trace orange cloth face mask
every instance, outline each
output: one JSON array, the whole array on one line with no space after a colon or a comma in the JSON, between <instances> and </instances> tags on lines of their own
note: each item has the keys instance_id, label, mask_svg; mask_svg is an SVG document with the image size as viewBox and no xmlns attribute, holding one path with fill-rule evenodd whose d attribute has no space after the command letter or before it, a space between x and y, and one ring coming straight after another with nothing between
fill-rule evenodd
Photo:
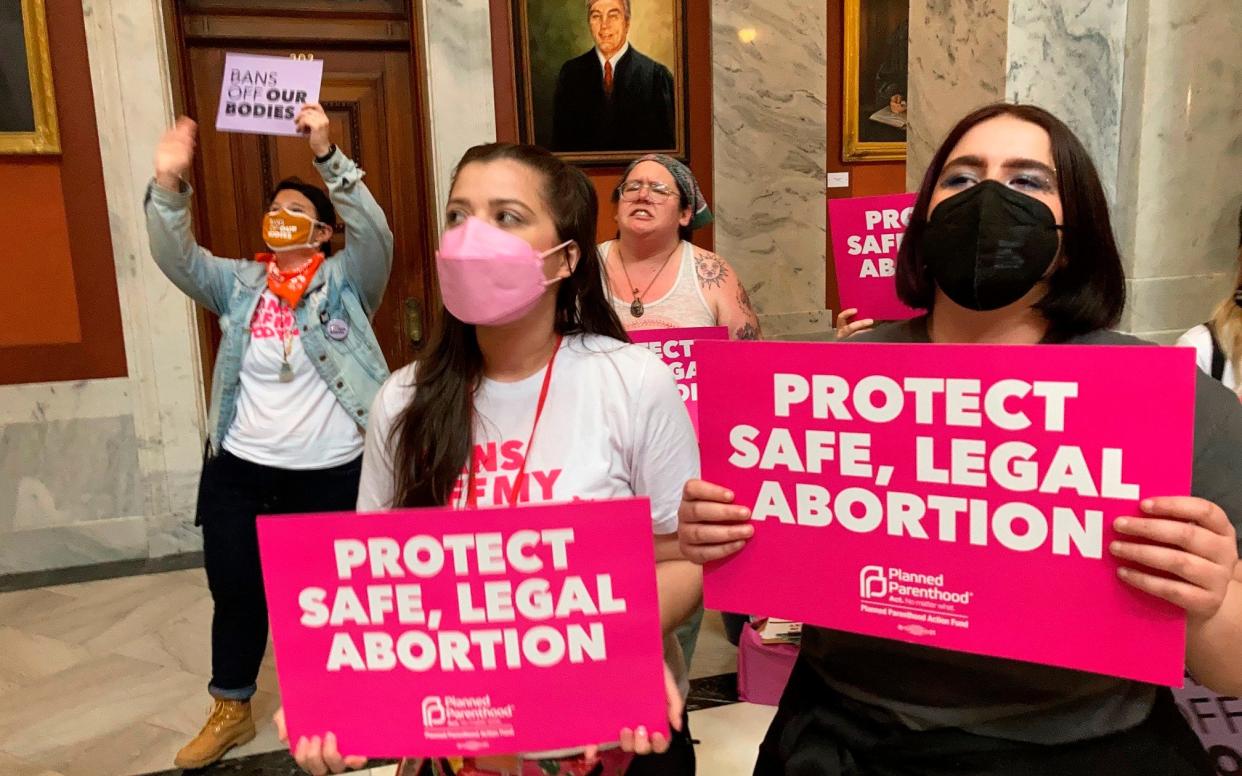
<instances>
[{"instance_id":1,"label":"orange cloth face mask","mask_svg":"<svg viewBox=\"0 0 1242 776\"><path fill-rule=\"evenodd\" d=\"M268 247L274 252L280 252L315 247L313 240L314 233L320 222L305 214L292 211L286 208L264 214L262 226L263 238Z\"/></svg>"}]
</instances>

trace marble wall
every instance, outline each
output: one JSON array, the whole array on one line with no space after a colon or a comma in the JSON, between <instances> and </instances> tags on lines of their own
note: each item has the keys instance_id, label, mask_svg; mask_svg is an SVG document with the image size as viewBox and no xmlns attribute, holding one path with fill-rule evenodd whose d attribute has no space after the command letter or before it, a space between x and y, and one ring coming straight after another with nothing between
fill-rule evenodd
<instances>
[{"instance_id":1,"label":"marble wall","mask_svg":"<svg viewBox=\"0 0 1242 776\"><path fill-rule=\"evenodd\" d=\"M1232 0L1181 0L1170 2L1130 0L1130 26L1127 43L1127 71L1123 93L1118 226L1131 282L1125 327L1164 341L1207 318L1212 307L1232 290L1238 241L1238 213L1242 201L1242 99L1242 4Z\"/></svg>"},{"instance_id":2,"label":"marble wall","mask_svg":"<svg viewBox=\"0 0 1242 776\"><path fill-rule=\"evenodd\" d=\"M159 0L84 0L83 6L129 373L128 378L0 387L0 574L168 554L198 547L197 532L190 530L201 451L202 385L191 304L161 276L148 254L140 205L157 137L172 115L167 64Z\"/></svg>"},{"instance_id":3,"label":"marble wall","mask_svg":"<svg viewBox=\"0 0 1242 776\"><path fill-rule=\"evenodd\" d=\"M1125 42L1128 0L1068 0L1044 1L1014 0L1009 7L1007 64L1004 96L1006 100L1049 107L1068 124L1088 149L1100 172L1111 200L1115 200L1121 125L1122 85L1125 69Z\"/></svg>"},{"instance_id":4,"label":"marble wall","mask_svg":"<svg viewBox=\"0 0 1242 776\"><path fill-rule=\"evenodd\" d=\"M717 252L735 265L760 315L765 336L804 336L826 331L832 326L832 312L824 309L826 258L826 207L823 193L826 155L826 8L824 4L784 0L714 0L712 7L715 244Z\"/></svg>"},{"instance_id":5,"label":"marble wall","mask_svg":"<svg viewBox=\"0 0 1242 776\"><path fill-rule=\"evenodd\" d=\"M975 108L1002 99L1006 57L1008 0L910 0L909 89L908 101L910 120L907 156L907 190L916 191L935 151L946 134L961 117Z\"/></svg>"},{"instance_id":6,"label":"marble wall","mask_svg":"<svg viewBox=\"0 0 1242 776\"><path fill-rule=\"evenodd\" d=\"M424 40L426 55L436 212L447 202L453 169L465 150L477 144L494 141L496 136L494 89L488 0L436 0L424 3ZM431 222L439 224L441 219L437 218Z\"/></svg>"}]
</instances>

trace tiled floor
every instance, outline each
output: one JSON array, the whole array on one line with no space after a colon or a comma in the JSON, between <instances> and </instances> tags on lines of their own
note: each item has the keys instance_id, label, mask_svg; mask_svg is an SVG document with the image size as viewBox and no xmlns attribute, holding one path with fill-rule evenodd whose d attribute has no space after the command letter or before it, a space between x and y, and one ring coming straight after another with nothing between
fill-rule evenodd
<instances>
[{"instance_id":1,"label":"tiled floor","mask_svg":"<svg viewBox=\"0 0 1242 776\"><path fill-rule=\"evenodd\" d=\"M123 776L168 770L175 752L200 729L211 704L206 691L210 659L208 637L211 603L201 568L180 571L0 593L0 774L7 776ZM699 774L722 776L749 774L756 748L773 710L741 703L692 712L692 733L701 741ZM258 737L230 754L231 759L282 749L270 720L279 703L275 673L269 656L261 673L255 707ZM725 640L719 615L708 613L692 669L695 678L735 672L737 651ZM256 765L214 769L220 773L277 773ZM370 769L375 776L391 776L392 766Z\"/></svg>"}]
</instances>

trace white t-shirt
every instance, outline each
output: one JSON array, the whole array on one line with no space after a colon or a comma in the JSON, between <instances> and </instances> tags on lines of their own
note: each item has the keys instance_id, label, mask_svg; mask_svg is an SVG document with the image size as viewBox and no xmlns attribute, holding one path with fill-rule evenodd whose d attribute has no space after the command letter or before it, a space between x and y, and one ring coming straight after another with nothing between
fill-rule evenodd
<instances>
[{"instance_id":1,"label":"white t-shirt","mask_svg":"<svg viewBox=\"0 0 1242 776\"><path fill-rule=\"evenodd\" d=\"M555 361L546 404L529 455L522 502L555 502L647 496L651 501L653 534L664 535L677 532L677 513L686 481L699 477L699 451L692 425L670 369L646 348L595 335L566 336ZM507 383L484 379L476 396L475 458L477 502L480 507L505 505L526 450L546 369L520 381ZM391 509L394 501L393 444L388 440L395 421L412 397L416 363L394 372L381 388L373 404L367 432L357 509L361 512ZM688 688L687 672L676 637L671 634L664 640L665 656L684 694ZM462 474L454 504L464 504L466 476Z\"/></svg>"},{"instance_id":2,"label":"white t-shirt","mask_svg":"<svg viewBox=\"0 0 1242 776\"><path fill-rule=\"evenodd\" d=\"M532 445L521 502L549 502L647 496L652 502L653 534L671 534L677 531L677 513L684 484L699 474L698 448L691 423L670 369L647 349L600 336L580 335L566 337L556 358L544 411ZM484 379L476 396L475 456L478 463L475 486L479 506L505 505L526 451L545 369L520 381L505 383ZM412 394L416 363L395 372L381 388L372 407L358 501L358 511L391 509L394 500L393 447L388 438L396 418L408 405ZM464 505L466 477L463 473L453 504Z\"/></svg>"},{"instance_id":3,"label":"white t-shirt","mask_svg":"<svg viewBox=\"0 0 1242 776\"><path fill-rule=\"evenodd\" d=\"M1196 351L1196 362L1200 370L1207 374L1211 375L1212 351L1211 335L1206 325L1200 324L1183 334L1177 341L1176 346L1194 347ZM1224 372L1222 379L1224 386L1238 393L1239 388L1233 363L1226 356Z\"/></svg>"},{"instance_id":4,"label":"white t-shirt","mask_svg":"<svg viewBox=\"0 0 1242 776\"><path fill-rule=\"evenodd\" d=\"M262 465L290 470L315 470L339 466L355 459L363 449L364 436L358 425L338 401L305 353L293 311L269 290L264 290L252 317L250 342L243 355L236 415L222 443L225 450L239 458ZM288 360L294 378L289 382L281 382L279 378L285 355L286 340L289 347Z\"/></svg>"}]
</instances>

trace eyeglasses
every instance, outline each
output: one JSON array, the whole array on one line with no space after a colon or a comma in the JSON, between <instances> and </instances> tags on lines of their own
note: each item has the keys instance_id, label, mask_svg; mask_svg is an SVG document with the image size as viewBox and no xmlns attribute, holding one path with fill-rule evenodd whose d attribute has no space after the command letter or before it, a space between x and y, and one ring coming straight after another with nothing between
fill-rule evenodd
<instances>
[{"instance_id":1,"label":"eyeglasses","mask_svg":"<svg viewBox=\"0 0 1242 776\"><path fill-rule=\"evenodd\" d=\"M622 200L629 202L638 200L643 189L646 188L652 201L656 203L662 203L675 193L674 189L662 183L637 180L632 180L620 185L619 190Z\"/></svg>"}]
</instances>

